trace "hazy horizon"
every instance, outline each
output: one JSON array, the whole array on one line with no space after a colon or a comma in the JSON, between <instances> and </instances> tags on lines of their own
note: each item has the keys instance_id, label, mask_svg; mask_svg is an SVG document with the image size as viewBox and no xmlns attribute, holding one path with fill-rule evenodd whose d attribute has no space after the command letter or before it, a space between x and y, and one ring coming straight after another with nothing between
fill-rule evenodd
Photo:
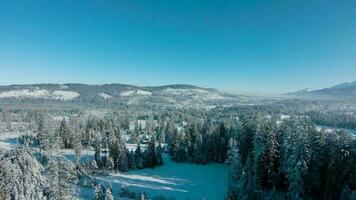
<instances>
[{"instance_id":1,"label":"hazy horizon","mask_svg":"<svg viewBox=\"0 0 356 200\"><path fill-rule=\"evenodd\" d=\"M168 1L155 1L133 2L129 1L113 2L94 1L56 2L39 0L35 2L29 1L3 1L0 10L0 73L5 75L0 81L0 85L42 83L75 83L94 84L117 83L144 86L176 84L188 84L237 93L262 94L277 94L296 91L306 88L319 89L356 80L356 36L356 22L355 1L287 1L283 2L229 1L182 1L176 2Z\"/></svg>"}]
</instances>

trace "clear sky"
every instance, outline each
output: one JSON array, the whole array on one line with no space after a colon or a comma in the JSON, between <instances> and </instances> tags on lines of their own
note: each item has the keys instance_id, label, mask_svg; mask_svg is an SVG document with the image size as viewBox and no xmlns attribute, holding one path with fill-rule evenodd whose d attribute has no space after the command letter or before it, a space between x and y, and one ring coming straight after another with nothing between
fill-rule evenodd
<instances>
[{"instance_id":1,"label":"clear sky","mask_svg":"<svg viewBox=\"0 0 356 200\"><path fill-rule=\"evenodd\" d=\"M167 0L122 1L106 0L62 0L58 1L40 0L0 0L0 85L50 82L55 83L71 82L95 84L110 83L121 83L141 85L157 85L179 83L191 84L236 92L265 93L275 93L298 90L305 88L321 88L344 82L356 80L356 0L237 0L233 1Z\"/></svg>"}]
</instances>

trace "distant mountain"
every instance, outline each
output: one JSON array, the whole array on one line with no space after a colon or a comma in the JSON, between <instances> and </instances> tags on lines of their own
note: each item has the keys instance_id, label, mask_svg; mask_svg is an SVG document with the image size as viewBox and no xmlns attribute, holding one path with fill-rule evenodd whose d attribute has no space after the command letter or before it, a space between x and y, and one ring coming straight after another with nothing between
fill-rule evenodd
<instances>
[{"instance_id":1,"label":"distant mountain","mask_svg":"<svg viewBox=\"0 0 356 200\"><path fill-rule=\"evenodd\" d=\"M291 93L287 93L286 95L290 97L298 98L317 99L328 99L349 100L356 100L356 81L352 81L354 82L349 82L340 84L327 88L316 90L303 90Z\"/></svg>"},{"instance_id":2,"label":"distant mountain","mask_svg":"<svg viewBox=\"0 0 356 200\"><path fill-rule=\"evenodd\" d=\"M0 103L5 104L14 104L39 103L37 102L68 104L101 106L114 105L118 106L137 105L161 106L186 107L196 107L216 105L223 103L225 104L229 102L236 101L237 96L221 92L215 89L199 87L197 86L182 84L142 87L138 86L121 84L110 84L98 85L78 84L69 83L67 84L40 84L18 85L0 86Z\"/></svg>"}]
</instances>

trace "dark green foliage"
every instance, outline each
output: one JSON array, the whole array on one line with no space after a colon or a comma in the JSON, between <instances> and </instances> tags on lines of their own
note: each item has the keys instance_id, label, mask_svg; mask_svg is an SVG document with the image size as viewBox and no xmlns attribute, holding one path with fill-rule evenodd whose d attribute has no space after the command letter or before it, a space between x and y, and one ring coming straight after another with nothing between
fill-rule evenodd
<instances>
[{"instance_id":1,"label":"dark green foliage","mask_svg":"<svg viewBox=\"0 0 356 200\"><path fill-rule=\"evenodd\" d=\"M347 199L352 196L352 190L355 190L355 140L352 139L349 133L343 132L318 132L313 124L305 120L297 119L286 120L276 128L271 121L266 119L243 117L240 122L240 128L236 129L234 140L232 147L230 180L229 183L229 197L232 199L277 199L284 195L289 199L336 199L340 198Z\"/></svg>"}]
</instances>

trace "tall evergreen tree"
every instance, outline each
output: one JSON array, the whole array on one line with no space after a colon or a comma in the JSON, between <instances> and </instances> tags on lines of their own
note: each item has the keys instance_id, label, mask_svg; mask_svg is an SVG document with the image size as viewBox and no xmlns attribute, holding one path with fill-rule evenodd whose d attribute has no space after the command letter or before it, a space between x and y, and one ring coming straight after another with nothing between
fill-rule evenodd
<instances>
[{"instance_id":1,"label":"tall evergreen tree","mask_svg":"<svg viewBox=\"0 0 356 200\"><path fill-rule=\"evenodd\" d=\"M60 200L66 200L77 199L77 193L75 184L77 179L74 169L74 167L71 163L61 156L52 156L48 162L46 169L46 172L48 180L48 184L47 188L46 193L49 199Z\"/></svg>"}]
</instances>

